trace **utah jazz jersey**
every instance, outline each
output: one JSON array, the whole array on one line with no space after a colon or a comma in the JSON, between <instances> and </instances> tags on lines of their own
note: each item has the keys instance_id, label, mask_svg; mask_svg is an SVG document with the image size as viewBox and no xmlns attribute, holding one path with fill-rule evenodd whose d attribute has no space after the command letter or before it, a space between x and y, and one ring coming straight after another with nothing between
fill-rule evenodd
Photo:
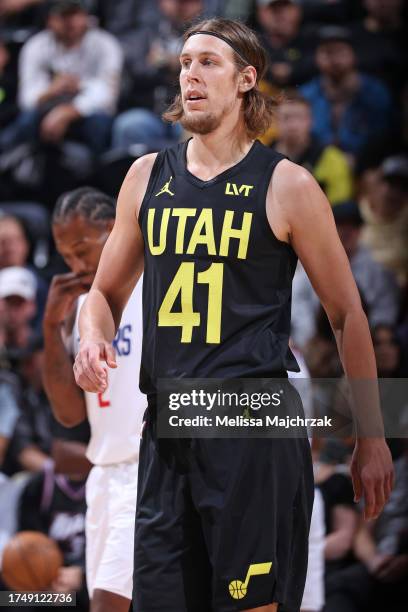
<instances>
[{"instance_id":1,"label":"utah jazz jersey","mask_svg":"<svg viewBox=\"0 0 408 612\"><path fill-rule=\"evenodd\" d=\"M286 376L286 370L298 369L296 361L288 347L291 311L291 286L297 259L292 247L274 237L266 215L266 196L271 176L277 164L284 157L256 141L247 155L239 163L210 180L204 182L188 171L186 160L187 142L160 152L155 161L139 215L145 246L144 258L145 264L143 295L144 326L141 377L141 389L154 403L158 378L225 378Z\"/></svg>"}]
</instances>

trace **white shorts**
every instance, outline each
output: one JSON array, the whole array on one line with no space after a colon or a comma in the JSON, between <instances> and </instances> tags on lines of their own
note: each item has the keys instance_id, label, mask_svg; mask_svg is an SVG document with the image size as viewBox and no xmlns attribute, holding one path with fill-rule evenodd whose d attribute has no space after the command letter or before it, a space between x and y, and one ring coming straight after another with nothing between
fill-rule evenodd
<instances>
[{"instance_id":1,"label":"white shorts","mask_svg":"<svg viewBox=\"0 0 408 612\"><path fill-rule=\"evenodd\" d=\"M137 488L138 462L133 462L107 466L94 466L88 477L86 488L87 511L86 518L86 574L88 591L91 599L94 589L101 589L132 599L134 552L134 534Z\"/></svg>"},{"instance_id":2,"label":"white shorts","mask_svg":"<svg viewBox=\"0 0 408 612\"><path fill-rule=\"evenodd\" d=\"M320 490L316 488L313 507L309 537L309 548L308 565L305 588L302 602L301 609L307 611L319 612L324 607L324 568L325 564L324 555L325 533L325 520L323 499Z\"/></svg>"}]
</instances>

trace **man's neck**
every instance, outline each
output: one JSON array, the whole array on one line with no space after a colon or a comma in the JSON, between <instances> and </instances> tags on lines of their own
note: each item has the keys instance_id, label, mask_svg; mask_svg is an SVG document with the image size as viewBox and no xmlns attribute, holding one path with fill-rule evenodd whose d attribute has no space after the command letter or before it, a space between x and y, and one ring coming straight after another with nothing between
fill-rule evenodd
<instances>
[{"instance_id":1,"label":"man's neck","mask_svg":"<svg viewBox=\"0 0 408 612\"><path fill-rule=\"evenodd\" d=\"M287 37L280 34L276 33L265 32L265 37L269 44L272 49L281 49L287 47L292 41L294 37Z\"/></svg>"},{"instance_id":2,"label":"man's neck","mask_svg":"<svg viewBox=\"0 0 408 612\"><path fill-rule=\"evenodd\" d=\"M334 79L327 75L323 76L322 83L323 81L323 86L330 98L341 98L348 97L354 93L358 88L359 82L359 75L357 71L353 70L352 72L348 73L337 79Z\"/></svg>"},{"instance_id":3,"label":"man's neck","mask_svg":"<svg viewBox=\"0 0 408 612\"><path fill-rule=\"evenodd\" d=\"M88 30L80 37L82 38L77 39L74 41L67 41L54 35L54 37L58 44L62 46L64 48L68 50L70 50L79 47L85 37Z\"/></svg>"},{"instance_id":4,"label":"man's neck","mask_svg":"<svg viewBox=\"0 0 408 612\"><path fill-rule=\"evenodd\" d=\"M194 135L188 146L187 153L187 166L192 172L204 180L209 180L229 168L237 164L240 160L244 158L251 148L253 143L244 129L225 130L221 127L208 135Z\"/></svg>"}]
</instances>

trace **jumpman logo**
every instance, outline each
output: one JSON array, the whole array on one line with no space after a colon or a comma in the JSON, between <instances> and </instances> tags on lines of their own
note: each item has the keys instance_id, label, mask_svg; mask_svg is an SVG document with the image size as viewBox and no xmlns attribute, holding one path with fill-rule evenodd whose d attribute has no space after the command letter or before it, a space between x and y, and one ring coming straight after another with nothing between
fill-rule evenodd
<instances>
[{"instance_id":1,"label":"jumpman logo","mask_svg":"<svg viewBox=\"0 0 408 612\"><path fill-rule=\"evenodd\" d=\"M171 175L169 181L165 183L161 190L157 193L155 197L157 197L165 193L170 194L168 195L174 196L175 194L171 191L169 187L173 177Z\"/></svg>"}]
</instances>

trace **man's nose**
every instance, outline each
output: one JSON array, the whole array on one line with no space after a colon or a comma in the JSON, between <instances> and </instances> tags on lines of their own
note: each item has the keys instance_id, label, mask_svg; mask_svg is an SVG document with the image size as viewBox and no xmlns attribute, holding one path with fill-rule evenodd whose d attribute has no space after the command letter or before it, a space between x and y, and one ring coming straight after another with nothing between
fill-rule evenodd
<instances>
[{"instance_id":1,"label":"man's nose","mask_svg":"<svg viewBox=\"0 0 408 612\"><path fill-rule=\"evenodd\" d=\"M187 74L187 80L191 82L192 81L197 81L200 79L199 62L197 62L193 60L190 64Z\"/></svg>"},{"instance_id":2,"label":"man's nose","mask_svg":"<svg viewBox=\"0 0 408 612\"><path fill-rule=\"evenodd\" d=\"M78 258L73 261L71 265L72 266L72 270L76 275L83 274L87 272L87 265L85 261L84 263L84 259Z\"/></svg>"}]
</instances>

